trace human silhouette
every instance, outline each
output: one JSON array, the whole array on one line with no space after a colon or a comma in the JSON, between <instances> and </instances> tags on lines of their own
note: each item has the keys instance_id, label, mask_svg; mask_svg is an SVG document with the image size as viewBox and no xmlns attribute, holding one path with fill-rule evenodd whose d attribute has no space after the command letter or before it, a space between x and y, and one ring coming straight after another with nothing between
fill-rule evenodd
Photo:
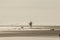
<instances>
[{"instance_id":1,"label":"human silhouette","mask_svg":"<svg viewBox=\"0 0 60 40\"><path fill-rule=\"evenodd\" d=\"M32 21L30 21L29 26L32 27Z\"/></svg>"},{"instance_id":2,"label":"human silhouette","mask_svg":"<svg viewBox=\"0 0 60 40\"><path fill-rule=\"evenodd\" d=\"M21 26L21 29L23 29L23 26Z\"/></svg>"}]
</instances>

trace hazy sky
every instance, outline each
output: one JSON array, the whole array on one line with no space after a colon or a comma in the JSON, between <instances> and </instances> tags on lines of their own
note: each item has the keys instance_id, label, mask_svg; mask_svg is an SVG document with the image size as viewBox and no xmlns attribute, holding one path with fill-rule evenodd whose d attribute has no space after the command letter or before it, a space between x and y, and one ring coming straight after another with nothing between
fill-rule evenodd
<instances>
[{"instance_id":1,"label":"hazy sky","mask_svg":"<svg viewBox=\"0 0 60 40\"><path fill-rule=\"evenodd\" d=\"M60 25L60 0L0 0L0 24L28 24L29 21L33 21L33 24L37 24L46 25L56 25L54 24L59 25Z\"/></svg>"}]
</instances>

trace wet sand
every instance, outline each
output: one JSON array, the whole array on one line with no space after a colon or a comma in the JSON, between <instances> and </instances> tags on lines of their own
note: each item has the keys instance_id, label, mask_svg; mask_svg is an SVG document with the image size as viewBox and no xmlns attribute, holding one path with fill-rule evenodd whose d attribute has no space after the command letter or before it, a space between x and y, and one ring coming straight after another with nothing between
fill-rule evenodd
<instances>
[{"instance_id":1,"label":"wet sand","mask_svg":"<svg viewBox=\"0 0 60 40\"><path fill-rule=\"evenodd\" d=\"M22 36L54 36L59 35L60 31L60 30L56 31L47 31L49 30L42 31L38 30L40 31L12 31L0 32L0 37L9 37Z\"/></svg>"}]
</instances>

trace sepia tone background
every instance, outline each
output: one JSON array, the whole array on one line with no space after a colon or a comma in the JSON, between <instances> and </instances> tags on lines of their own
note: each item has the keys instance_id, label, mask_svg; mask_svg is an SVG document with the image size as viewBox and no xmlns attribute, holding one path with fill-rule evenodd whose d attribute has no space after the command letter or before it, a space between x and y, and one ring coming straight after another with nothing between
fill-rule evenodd
<instances>
[{"instance_id":1,"label":"sepia tone background","mask_svg":"<svg viewBox=\"0 0 60 40\"><path fill-rule=\"evenodd\" d=\"M18 24L22 25L26 25L31 21L32 21L34 25L60 25L60 0L0 0L0 25L4 25L7 24L5 25L12 24L17 24L18 26ZM58 34L54 35L56 34L50 34L55 36L45 36L31 37L26 37L28 36L23 37L19 36L21 37L0 37L0 40L30 40L28 39L33 40L41 40L39 39L44 40L59 40L59 38Z\"/></svg>"},{"instance_id":2,"label":"sepia tone background","mask_svg":"<svg viewBox=\"0 0 60 40\"><path fill-rule=\"evenodd\" d=\"M60 0L0 0L0 24L19 24L24 25L28 23L30 21L34 22L33 23L33 24L44 25L60 25Z\"/></svg>"}]
</instances>

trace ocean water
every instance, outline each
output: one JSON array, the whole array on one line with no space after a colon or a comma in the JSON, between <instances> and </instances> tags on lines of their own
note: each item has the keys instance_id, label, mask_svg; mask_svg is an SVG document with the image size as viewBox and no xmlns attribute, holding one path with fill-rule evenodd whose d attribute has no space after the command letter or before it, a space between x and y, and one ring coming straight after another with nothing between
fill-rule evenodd
<instances>
[{"instance_id":1,"label":"ocean water","mask_svg":"<svg viewBox=\"0 0 60 40\"><path fill-rule=\"evenodd\" d=\"M21 33L17 33L17 34L6 34L5 36L0 34L0 40L60 40L60 38L59 36L58 33L55 32L51 32L51 31L49 32L49 31L45 31L46 32L42 31L42 33L40 32L40 33L38 33L35 35L35 34L34 35L33 34L30 34L28 35L28 33L26 34L23 33L21 37ZM10 30L16 30L14 28L7 28L5 27L5 28L0 28L0 31L4 31L5 30L5 31L8 31L8 29ZM0 32L1 34L2 32ZM37 37L36 35L38 35ZM25 35L23 36L23 35ZM13 36L12 35L13 35ZM28 36L27 36L28 35ZM31 36L30 35L31 35Z\"/></svg>"}]
</instances>

